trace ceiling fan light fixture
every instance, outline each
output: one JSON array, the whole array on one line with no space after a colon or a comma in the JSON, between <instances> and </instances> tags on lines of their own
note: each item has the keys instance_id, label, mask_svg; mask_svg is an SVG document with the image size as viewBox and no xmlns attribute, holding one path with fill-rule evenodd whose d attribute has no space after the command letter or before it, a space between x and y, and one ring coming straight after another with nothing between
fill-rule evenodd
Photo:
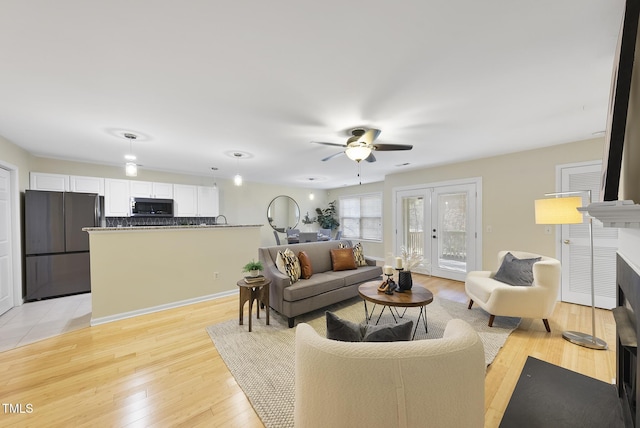
<instances>
[{"instance_id":1,"label":"ceiling fan light fixture","mask_svg":"<svg viewBox=\"0 0 640 428\"><path fill-rule=\"evenodd\" d=\"M352 160L359 162L367 158L371 153L372 149L368 146L359 145L357 146L348 147L345 151L345 154Z\"/></svg>"}]
</instances>

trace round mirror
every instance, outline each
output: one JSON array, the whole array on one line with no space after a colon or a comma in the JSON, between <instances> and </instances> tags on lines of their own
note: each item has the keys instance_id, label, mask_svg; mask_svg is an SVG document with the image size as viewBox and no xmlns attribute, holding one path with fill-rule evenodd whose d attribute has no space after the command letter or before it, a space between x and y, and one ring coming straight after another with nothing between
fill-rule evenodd
<instances>
[{"instance_id":1,"label":"round mirror","mask_svg":"<svg viewBox=\"0 0 640 428\"><path fill-rule=\"evenodd\" d=\"M285 195L281 195L274 198L270 203L268 207L267 214L268 222L274 230L284 233L289 228L295 228L300 220L300 211L297 202L291 197Z\"/></svg>"}]
</instances>

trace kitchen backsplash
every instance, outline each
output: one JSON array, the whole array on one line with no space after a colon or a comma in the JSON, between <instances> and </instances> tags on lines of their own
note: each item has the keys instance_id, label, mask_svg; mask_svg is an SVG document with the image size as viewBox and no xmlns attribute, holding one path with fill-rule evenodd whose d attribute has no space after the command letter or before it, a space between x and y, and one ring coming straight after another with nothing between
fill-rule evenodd
<instances>
[{"instance_id":1,"label":"kitchen backsplash","mask_svg":"<svg viewBox=\"0 0 640 428\"><path fill-rule=\"evenodd\" d=\"M185 217L163 218L127 217L106 217L106 227L118 227L141 226L162 226L185 225L202 225L200 224L212 225L216 225L216 217Z\"/></svg>"}]
</instances>

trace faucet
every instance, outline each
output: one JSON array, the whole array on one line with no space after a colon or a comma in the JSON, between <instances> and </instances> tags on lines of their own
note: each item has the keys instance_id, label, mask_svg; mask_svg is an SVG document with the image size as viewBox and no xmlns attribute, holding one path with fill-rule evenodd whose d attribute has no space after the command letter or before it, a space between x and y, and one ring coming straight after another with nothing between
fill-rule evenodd
<instances>
[{"instance_id":1,"label":"faucet","mask_svg":"<svg viewBox=\"0 0 640 428\"><path fill-rule=\"evenodd\" d=\"M215 224L222 224L218 222L220 217L224 218L224 223L226 226L227 222L226 216L222 215L217 215L219 216L215 217Z\"/></svg>"}]
</instances>

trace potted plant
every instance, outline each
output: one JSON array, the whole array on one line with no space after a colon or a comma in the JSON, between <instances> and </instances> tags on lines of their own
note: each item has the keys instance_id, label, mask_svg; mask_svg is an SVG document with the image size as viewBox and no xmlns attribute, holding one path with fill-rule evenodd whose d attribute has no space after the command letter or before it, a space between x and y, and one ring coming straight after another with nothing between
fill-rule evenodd
<instances>
[{"instance_id":1,"label":"potted plant","mask_svg":"<svg viewBox=\"0 0 640 428\"><path fill-rule=\"evenodd\" d=\"M243 272L249 272L252 277L256 277L259 275L260 271L264 269L263 265L260 261L256 261L252 259L252 261L246 264L243 268Z\"/></svg>"},{"instance_id":2,"label":"potted plant","mask_svg":"<svg viewBox=\"0 0 640 428\"><path fill-rule=\"evenodd\" d=\"M336 202L335 200L328 204L328 208L324 209L316 208L317 217L317 221L320 225L321 228L334 230L341 224L336 220L337 211L335 206Z\"/></svg>"}]
</instances>

